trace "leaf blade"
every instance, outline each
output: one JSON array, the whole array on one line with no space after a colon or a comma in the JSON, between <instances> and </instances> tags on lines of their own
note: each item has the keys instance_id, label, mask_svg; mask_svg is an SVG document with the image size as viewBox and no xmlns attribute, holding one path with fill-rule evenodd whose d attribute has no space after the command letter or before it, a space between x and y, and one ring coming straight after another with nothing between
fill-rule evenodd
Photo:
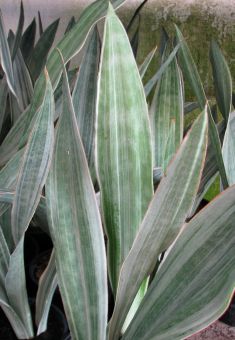
<instances>
[{"instance_id":1,"label":"leaf blade","mask_svg":"<svg viewBox=\"0 0 235 340\"><path fill-rule=\"evenodd\" d=\"M205 110L200 116L193 126L192 130L185 138L181 146L172 162L168 168L167 176L162 179L145 215L138 233L131 250L123 265L120 276L119 283L114 311L111 321L109 339L118 339L120 333L123 320L143 279L149 275L154 267L157 258L160 253L169 247L179 232L187 216L187 214L193 202L194 197L196 194L205 157L207 137L207 115ZM195 151L195 145L199 147Z\"/></svg>"},{"instance_id":2,"label":"leaf blade","mask_svg":"<svg viewBox=\"0 0 235 340\"><path fill-rule=\"evenodd\" d=\"M112 288L115 295L120 268L131 247L144 213L152 196L152 162L149 119L147 106L142 84L132 51L125 30L110 6L106 19L104 33L104 39L98 83L97 108L97 132L96 139L97 173L101 194L102 212L104 219L104 223L108 237L108 269ZM121 62L125 59L125 63Z\"/></svg>"}]
</instances>

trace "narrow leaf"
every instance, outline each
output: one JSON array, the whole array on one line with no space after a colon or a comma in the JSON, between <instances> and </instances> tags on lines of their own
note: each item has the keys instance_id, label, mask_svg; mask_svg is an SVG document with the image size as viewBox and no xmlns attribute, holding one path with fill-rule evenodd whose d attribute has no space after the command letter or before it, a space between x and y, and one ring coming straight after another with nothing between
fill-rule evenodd
<instances>
[{"instance_id":1,"label":"narrow leaf","mask_svg":"<svg viewBox=\"0 0 235 340\"><path fill-rule=\"evenodd\" d=\"M23 31L24 21L24 12L23 1L21 0L20 7L20 14L17 29L16 33L13 47L12 52L12 60L14 61L16 54L20 45Z\"/></svg>"},{"instance_id":2,"label":"narrow leaf","mask_svg":"<svg viewBox=\"0 0 235 340\"><path fill-rule=\"evenodd\" d=\"M59 22L59 19L58 19L49 25L40 38L37 43L32 52L28 66L33 80L35 81L38 77L41 71L45 65L48 53L54 41L55 35L56 34Z\"/></svg>"},{"instance_id":3,"label":"narrow leaf","mask_svg":"<svg viewBox=\"0 0 235 340\"><path fill-rule=\"evenodd\" d=\"M96 106L97 85L98 65L99 67L100 51L101 47L100 46L99 37L97 27L92 32L89 41L89 45L88 45L81 63L76 83L74 88L72 97L74 109L80 133L82 140L88 163L92 178L93 179L95 178L94 159L94 132L95 128Z\"/></svg>"},{"instance_id":4,"label":"narrow leaf","mask_svg":"<svg viewBox=\"0 0 235 340\"><path fill-rule=\"evenodd\" d=\"M20 151L16 153L12 159L6 164L4 168L1 169L0 174L0 188L2 189L6 189L11 190L15 189L18 174L21 160L22 160L23 152L25 151L21 150ZM5 203L0 203L0 216L8 209L8 205L4 204Z\"/></svg>"},{"instance_id":5,"label":"narrow leaf","mask_svg":"<svg viewBox=\"0 0 235 340\"><path fill-rule=\"evenodd\" d=\"M24 59L27 65L28 65L28 61L31 55L32 51L34 47L36 31L36 22L35 18L34 18L23 34L22 37L20 45L20 49L22 53Z\"/></svg>"},{"instance_id":6,"label":"narrow leaf","mask_svg":"<svg viewBox=\"0 0 235 340\"><path fill-rule=\"evenodd\" d=\"M43 333L47 328L48 317L52 299L58 283L57 280L54 250L51 255L50 260L45 270L41 276L39 281L39 285L36 298L36 309L35 320L38 327L37 331L37 335Z\"/></svg>"},{"instance_id":7,"label":"narrow leaf","mask_svg":"<svg viewBox=\"0 0 235 340\"><path fill-rule=\"evenodd\" d=\"M114 312L111 321L109 339L118 339L120 334L121 328L131 304L142 282L152 271L159 255L170 246L179 232L186 218L197 191L205 157L207 136L207 115L205 110L199 117L186 137L177 153L167 170L167 175L162 179L145 215L139 231L130 252L123 265L121 270Z\"/></svg>"},{"instance_id":8,"label":"narrow leaf","mask_svg":"<svg viewBox=\"0 0 235 340\"><path fill-rule=\"evenodd\" d=\"M169 156L169 149L166 153L167 143L169 148L169 137L173 143L170 153L174 154L178 148L182 140L183 136L184 106L184 94L182 81L180 71L175 57L159 80L156 89L150 110L151 123L153 144L154 148L154 166L164 168L168 164L165 158ZM170 128L172 120L175 122L174 139L171 139L172 135L172 130L170 136ZM166 54L162 62L168 58Z\"/></svg>"},{"instance_id":9,"label":"narrow leaf","mask_svg":"<svg viewBox=\"0 0 235 340\"><path fill-rule=\"evenodd\" d=\"M207 104L207 100L205 94L199 74L190 51L185 40L184 39L182 34L176 25L176 41L181 44L181 48L178 55L180 65L182 69L184 75L188 81L197 99L200 108L203 109L206 104ZM216 159L217 164L220 174L221 178L224 188L228 187L228 183L225 170L223 161L220 141L217 129L211 113L210 107L208 107L209 125L209 137L214 147L214 152Z\"/></svg>"},{"instance_id":10,"label":"narrow leaf","mask_svg":"<svg viewBox=\"0 0 235 340\"><path fill-rule=\"evenodd\" d=\"M224 118L224 119L228 120L229 114L231 112L232 100L232 80L230 71L227 63L217 43L213 40L211 44L210 54L210 58L212 66L213 76L215 89L216 99L220 110Z\"/></svg>"},{"instance_id":11,"label":"narrow leaf","mask_svg":"<svg viewBox=\"0 0 235 340\"><path fill-rule=\"evenodd\" d=\"M7 295L9 299L9 303L16 313L19 316L27 331L27 338L33 337L34 334L31 316L30 308L29 308L27 292L26 287L25 273L24 264L24 235L19 242L16 248L10 258L10 262L8 272L6 276L6 289Z\"/></svg>"},{"instance_id":12,"label":"narrow leaf","mask_svg":"<svg viewBox=\"0 0 235 340\"><path fill-rule=\"evenodd\" d=\"M0 132L2 131L2 127L5 119L6 113L6 106L7 100L8 88L7 83L5 77L1 80L0 87L0 101L1 105L0 110Z\"/></svg>"},{"instance_id":13,"label":"narrow leaf","mask_svg":"<svg viewBox=\"0 0 235 340\"><path fill-rule=\"evenodd\" d=\"M39 32L40 38L43 34L43 27L41 17L40 11L38 11L38 20L39 28Z\"/></svg>"},{"instance_id":14,"label":"narrow leaf","mask_svg":"<svg viewBox=\"0 0 235 340\"><path fill-rule=\"evenodd\" d=\"M229 115L228 122L224 138L223 146L222 151L224 163L228 180L228 182L230 186L234 184L235 184L235 156L234 158L235 152L235 111Z\"/></svg>"},{"instance_id":15,"label":"narrow leaf","mask_svg":"<svg viewBox=\"0 0 235 340\"><path fill-rule=\"evenodd\" d=\"M233 187L223 192L223 193L186 225L156 275L131 325L122 339L129 340L142 340L157 339L166 340L171 339L178 340L183 339L199 331L218 319L228 306L234 289L235 273L235 236L234 229L235 207L235 188Z\"/></svg>"},{"instance_id":16,"label":"narrow leaf","mask_svg":"<svg viewBox=\"0 0 235 340\"><path fill-rule=\"evenodd\" d=\"M54 132L54 128L53 121L54 113L53 90L47 73L45 73L46 81L46 87L44 100L40 110L39 111L25 150L24 156L18 178L15 196L12 209L12 231L16 244L21 238L27 228L39 202L42 189L45 183L51 160L53 148Z\"/></svg>"},{"instance_id":17,"label":"narrow leaf","mask_svg":"<svg viewBox=\"0 0 235 340\"><path fill-rule=\"evenodd\" d=\"M139 67L139 72L142 79L143 79L144 76L156 52L157 48L157 45L147 56L143 62Z\"/></svg>"},{"instance_id":18,"label":"narrow leaf","mask_svg":"<svg viewBox=\"0 0 235 340\"><path fill-rule=\"evenodd\" d=\"M17 96L20 109L23 111L26 109L31 102L32 97L33 93L33 87L30 75L27 67L25 63L22 55L20 50L19 49L16 53L15 58L13 64L13 70L15 82L15 88Z\"/></svg>"},{"instance_id":19,"label":"narrow leaf","mask_svg":"<svg viewBox=\"0 0 235 340\"><path fill-rule=\"evenodd\" d=\"M104 36L98 85L97 107L98 111L97 126L97 172L101 196L102 213L108 238L108 267L112 288L115 294L119 275L120 268L131 247L146 209L152 196L152 166L150 136L150 129L148 117L148 110L142 84L134 57L124 28L110 6L106 19L104 31Z\"/></svg>"},{"instance_id":20,"label":"narrow leaf","mask_svg":"<svg viewBox=\"0 0 235 340\"><path fill-rule=\"evenodd\" d=\"M0 286L3 287L5 286L5 277L7 273L9 266L10 258L10 254L7 243L5 239L4 234L0 225Z\"/></svg>"},{"instance_id":21,"label":"narrow leaf","mask_svg":"<svg viewBox=\"0 0 235 340\"><path fill-rule=\"evenodd\" d=\"M86 159L73 108L66 72L64 67L64 103L63 112L60 118L56 138L54 156L46 187L46 193L48 209L48 216L55 249L56 265L59 285L71 334L74 339L105 339L107 319L107 292L105 248L100 217Z\"/></svg>"},{"instance_id":22,"label":"narrow leaf","mask_svg":"<svg viewBox=\"0 0 235 340\"><path fill-rule=\"evenodd\" d=\"M5 29L3 21L2 13L0 10L0 51L1 65L5 73L8 85L12 93L16 96L15 89L14 79L12 65L11 57L8 43L5 31Z\"/></svg>"},{"instance_id":23,"label":"narrow leaf","mask_svg":"<svg viewBox=\"0 0 235 340\"><path fill-rule=\"evenodd\" d=\"M147 83L144 88L146 97L150 94L151 90L153 89L157 82L161 77L164 72L165 72L167 68L175 57L177 53L180 48L180 42L173 50L170 54L166 61L164 62L156 73Z\"/></svg>"}]
</instances>

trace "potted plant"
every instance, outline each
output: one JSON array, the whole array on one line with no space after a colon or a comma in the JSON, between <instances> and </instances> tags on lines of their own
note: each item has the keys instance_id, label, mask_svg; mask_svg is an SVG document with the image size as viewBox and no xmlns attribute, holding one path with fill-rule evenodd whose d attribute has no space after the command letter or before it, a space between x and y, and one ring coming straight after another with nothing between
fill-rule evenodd
<instances>
[{"instance_id":1,"label":"potted plant","mask_svg":"<svg viewBox=\"0 0 235 340\"><path fill-rule=\"evenodd\" d=\"M161 66L155 75L145 83L143 77L155 52L150 53L138 69L127 34L114 9L123 2L118 0L110 4L105 0L98 0L87 7L79 20L49 54L45 67L40 63L33 78L21 52L22 21L15 36L8 43L2 24L0 30L2 67L5 75L2 80L15 107L19 106L18 116L4 137L0 149L1 167L0 177L1 219L0 240L1 306L8 318L18 338L33 338L34 332L26 288L24 265L24 240L26 231L33 217L50 234L54 248L47 267L40 280L36 300L36 315L37 335L45 331L51 302L58 281L61 296L72 339L147 339L183 339L206 327L221 316L229 304L234 290L235 270L234 234L235 200L233 155L234 149L234 114L232 110L232 80L227 64L217 44L213 42L211 46L211 58L218 106L223 118L216 124L211 106L207 99L190 51L178 27L174 47L166 33L161 50ZM190 84L196 98L200 113L188 132L184 132L184 116L194 105L185 104L183 84L185 77ZM195 215L198 206L218 173L221 179L221 194ZM69 82L77 72L66 70L66 65L81 48L86 40L87 44L75 84ZM105 16L101 53L99 36L95 24ZM18 67L24 67L24 92L15 79L22 80ZM31 82L29 97L24 103L26 90ZM150 92L154 89L153 100Z\"/></svg>"}]
</instances>

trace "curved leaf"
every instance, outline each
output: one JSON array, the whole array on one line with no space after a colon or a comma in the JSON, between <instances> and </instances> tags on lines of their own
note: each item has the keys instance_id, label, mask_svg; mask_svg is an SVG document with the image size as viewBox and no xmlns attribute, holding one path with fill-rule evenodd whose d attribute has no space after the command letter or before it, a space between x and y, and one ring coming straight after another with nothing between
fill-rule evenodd
<instances>
[{"instance_id":1,"label":"curved leaf","mask_svg":"<svg viewBox=\"0 0 235 340\"><path fill-rule=\"evenodd\" d=\"M42 189L45 183L46 179L48 173L52 155L54 138L54 128L53 121L54 113L53 90L47 73L45 73L46 81L46 87L44 101L38 113L25 150L17 182L15 196L12 209L12 231L16 244L21 238L27 228L39 202Z\"/></svg>"},{"instance_id":2,"label":"curved leaf","mask_svg":"<svg viewBox=\"0 0 235 340\"><path fill-rule=\"evenodd\" d=\"M151 339L166 340L171 339L178 340L183 339L204 328L219 318L228 306L234 289L235 273L235 235L234 230L235 208L235 186L224 192L186 225L157 273L131 325L122 338L124 340L147 340Z\"/></svg>"}]
</instances>

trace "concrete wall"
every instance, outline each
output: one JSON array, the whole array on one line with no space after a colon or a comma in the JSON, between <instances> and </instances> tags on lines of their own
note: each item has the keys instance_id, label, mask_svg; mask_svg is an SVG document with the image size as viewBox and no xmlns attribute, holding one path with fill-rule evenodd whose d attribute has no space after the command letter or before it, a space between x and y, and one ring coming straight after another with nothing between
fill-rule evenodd
<instances>
[{"instance_id":1,"label":"concrete wall","mask_svg":"<svg viewBox=\"0 0 235 340\"><path fill-rule=\"evenodd\" d=\"M206 88L210 93L211 83L211 76L209 71L208 56L209 43L212 37L216 38L222 47L229 63L234 79L235 77L235 0L149 0L142 11L140 38L140 51L138 55L138 61L142 61L143 57L154 47L159 40L159 27L164 24L168 31L173 32L173 23L177 23L182 30L191 47L196 61L199 65L200 71ZM25 23L27 25L37 13L39 9L42 17L43 24L46 25L59 17L61 18L57 39L60 37L69 19L73 15L78 18L82 11L93 0L24 0L25 14L26 18ZM7 28L15 29L18 19L20 0L0 0L0 7L3 13ZM118 12L124 23L127 22L137 6L141 3L141 0L127 0L123 6Z\"/></svg>"}]
</instances>

